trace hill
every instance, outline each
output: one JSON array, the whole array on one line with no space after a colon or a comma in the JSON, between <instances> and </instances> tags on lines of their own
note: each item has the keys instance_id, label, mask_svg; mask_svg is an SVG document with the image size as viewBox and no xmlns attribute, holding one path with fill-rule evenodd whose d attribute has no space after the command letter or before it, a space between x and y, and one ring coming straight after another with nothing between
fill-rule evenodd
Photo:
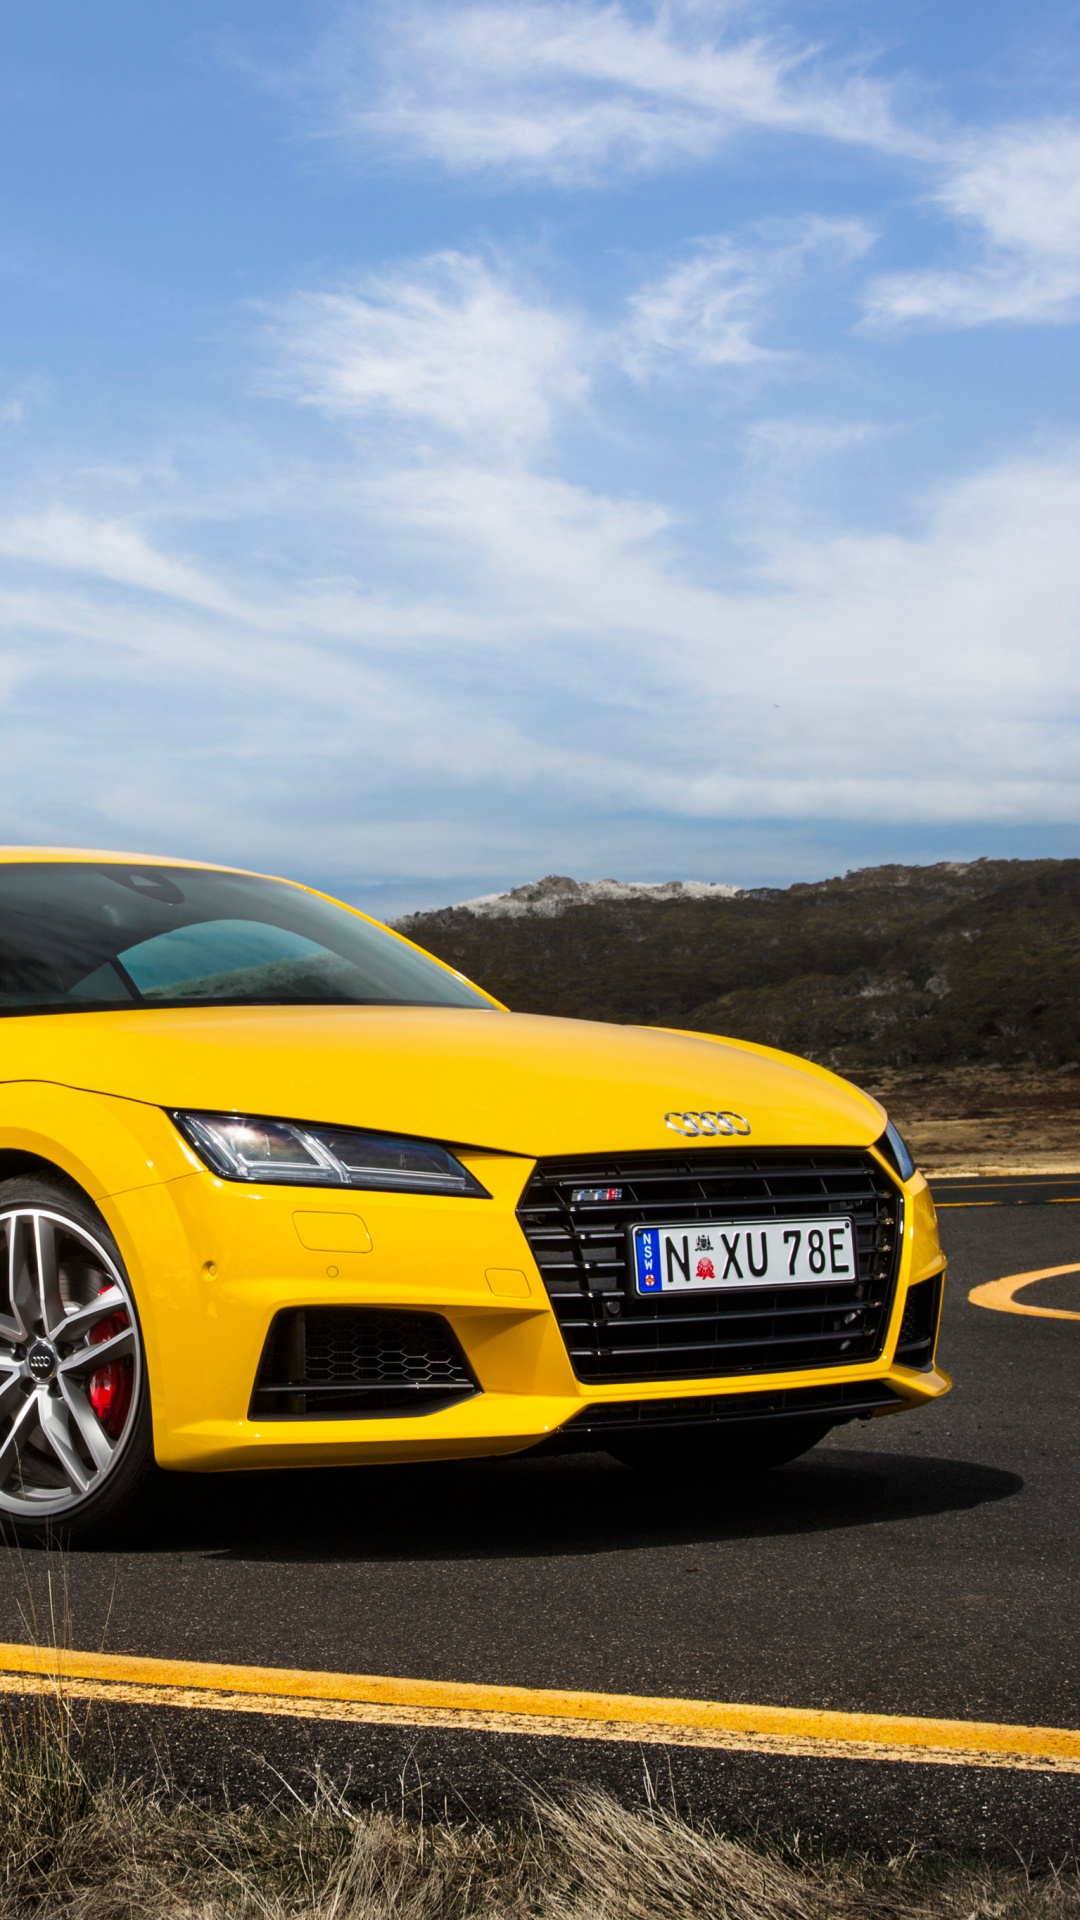
<instances>
[{"instance_id":1,"label":"hill","mask_svg":"<svg viewBox=\"0 0 1080 1920\"><path fill-rule=\"evenodd\" d=\"M481 896L461 903L460 909L477 916L518 918L525 916L555 917L573 906L625 900L672 901L676 899L697 898L717 899L738 897L742 890L722 883L687 881L672 881L661 883L621 882L609 879L592 882L578 882L566 876L550 875L539 881L524 884L506 893Z\"/></svg>"},{"instance_id":2,"label":"hill","mask_svg":"<svg viewBox=\"0 0 1080 1920\"><path fill-rule=\"evenodd\" d=\"M500 909L497 899L410 916L400 928L516 1010L696 1029L760 1041L815 1058L845 1073L952 1066L1059 1069L1080 1060L1080 860L983 860L921 867L880 866L817 883L735 892L668 886L647 892L620 887L614 897L596 897L596 890L555 876L500 898L520 904Z\"/></svg>"}]
</instances>

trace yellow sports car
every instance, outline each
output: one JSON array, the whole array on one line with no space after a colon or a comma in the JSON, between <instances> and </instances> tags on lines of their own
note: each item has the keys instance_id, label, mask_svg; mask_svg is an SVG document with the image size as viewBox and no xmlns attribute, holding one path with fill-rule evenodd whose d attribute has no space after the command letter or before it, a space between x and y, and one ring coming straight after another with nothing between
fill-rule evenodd
<instances>
[{"instance_id":1,"label":"yellow sports car","mask_svg":"<svg viewBox=\"0 0 1080 1920\"><path fill-rule=\"evenodd\" d=\"M23 1539L79 1537L132 1516L162 1469L199 1471L394 1462L590 1447L659 1469L773 1466L806 1450L836 1424L918 1406L949 1390L934 1360L944 1268L930 1192L877 1102L825 1069L762 1046L697 1034L516 1015L394 931L304 885L208 865L95 852L5 848L0 865L0 1530Z\"/></svg>"}]
</instances>

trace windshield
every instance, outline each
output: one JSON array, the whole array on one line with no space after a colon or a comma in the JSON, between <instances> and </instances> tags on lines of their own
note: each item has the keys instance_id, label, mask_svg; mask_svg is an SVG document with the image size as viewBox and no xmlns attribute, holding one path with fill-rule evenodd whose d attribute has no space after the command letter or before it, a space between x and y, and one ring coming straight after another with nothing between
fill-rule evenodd
<instances>
[{"instance_id":1,"label":"windshield","mask_svg":"<svg viewBox=\"0 0 1080 1920\"><path fill-rule=\"evenodd\" d=\"M0 864L0 1013L76 1011L137 1006L323 1004L435 1005L492 1009L486 996L389 932L334 903L285 882L226 872L165 866L43 862Z\"/></svg>"}]
</instances>

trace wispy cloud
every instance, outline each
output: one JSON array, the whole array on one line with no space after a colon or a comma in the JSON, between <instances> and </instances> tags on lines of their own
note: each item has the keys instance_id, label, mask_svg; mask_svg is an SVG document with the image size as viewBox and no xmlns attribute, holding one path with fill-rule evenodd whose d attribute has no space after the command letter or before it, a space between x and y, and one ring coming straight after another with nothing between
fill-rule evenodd
<instances>
[{"instance_id":1,"label":"wispy cloud","mask_svg":"<svg viewBox=\"0 0 1080 1920\"><path fill-rule=\"evenodd\" d=\"M491 462L529 455L587 398L595 370L619 368L638 380L682 369L754 368L791 357L756 338L777 296L804 278L811 267L843 268L869 250L875 236L863 221L812 217L741 238L721 234L697 242L687 257L629 295L624 314L604 328L517 286L512 273L474 255L442 253L403 263L354 284L298 293L268 317L278 357L269 390L318 409L330 419L381 418L402 450L411 432L415 444L454 440L467 452Z\"/></svg>"},{"instance_id":2,"label":"wispy cloud","mask_svg":"<svg viewBox=\"0 0 1080 1920\"><path fill-rule=\"evenodd\" d=\"M774 285L763 263L726 236L699 245L694 256L633 296L627 333L626 365L635 375L642 376L672 356L702 366L747 366L778 356L752 337L765 297Z\"/></svg>"},{"instance_id":3,"label":"wispy cloud","mask_svg":"<svg viewBox=\"0 0 1080 1920\"><path fill-rule=\"evenodd\" d=\"M992 132L978 140L959 140L955 159L932 197L960 226L974 233L977 253L967 266L919 270L880 277L869 289L866 314L876 327L920 324L963 328L993 322L1034 323L1067 322L1080 316L1080 125L1060 122Z\"/></svg>"},{"instance_id":4,"label":"wispy cloud","mask_svg":"<svg viewBox=\"0 0 1080 1920\"><path fill-rule=\"evenodd\" d=\"M788 33L768 35L754 29L750 8L704 0L675 0L634 9L622 0L505 0L499 5L415 0L400 7L348 8L323 40L302 73L276 83L314 100L317 132L399 160L425 161L508 185L525 179L562 187L596 186L622 175L699 165L713 159L736 135L750 131L866 147L914 171L930 205L971 239L966 259L878 276L864 300L870 328L1062 322L1080 313L1080 127L1069 120L973 130L911 108L918 94L908 85L903 113L889 84ZM746 363L762 354L747 317L757 294L755 263L722 248L673 275L669 299L699 308L698 334L714 364ZM663 311L664 294L657 288L656 345L679 320Z\"/></svg>"},{"instance_id":5,"label":"wispy cloud","mask_svg":"<svg viewBox=\"0 0 1080 1920\"><path fill-rule=\"evenodd\" d=\"M863 74L833 70L811 47L753 32L738 22L743 8L678 0L633 11L627 5L551 0L505 0L505 4L427 4L417 1L375 15L350 10L319 48L307 75L322 100L322 127L337 137L437 161L457 172L489 171L576 186L603 177L610 169L646 171L709 158L738 131L758 128L889 148L916 146L916 137L896 123L886 87Z\"/></svg>"},{"instance_id":6,"label":"wispy cloud","mask_svg":"<svg viewBox=\"0 0 1080 1920\"><path fill-rule=\"evenodd\" d=\"M813 255L826 255L844 264L864 254L873 243L874 233L863 221L812 217L800 222L781 239L716 237L699 242L692 256L631 296L624 358L629 370L639 377L681 360L701 367L748 366L784 357L775 348L764 347L754 334L776 292L800 277Z\"/></svg>"},{"instance_id":7,"label":"wispy cloud","mask_svg":"<svg viewBox=\"0 0 1080 1920\"><path fill-rule=\"evenodd\" d=\"M294 564L283 598L254 601L233 567L192 572L183 556L200 510L195 496L162 527L151 564L138 523L110 512L102 567L58 529L78 527L93 559L101 550L72 506L3 526L25 576L0 596L0 683L11 745L0 774L0 799L39 834L93 757L96 813L87 837L204 849L261 864L309 863L315 822L322 870L390 875L460 871L462 843L482 869L513 844L515 865L543 859L551 812L570 810L580 835L613 816L646 816L673 863L686 822L742 818L906 821L1080 820L1080 786L1067 714L1080 704L1075 628L1080 612L1080 560L1072 534L1080 508L1080 453L1006 465L943 491L908 537L847 532L803 537L760 516L753 530L756 566L738 590L705 583L662 503L616 497L525 469L432 462L391 465L383 447L369 476L390 532L408 531L422 586L395 586L388 575L342 583L334 596ZM300 494L276 501L281 526L306 512ZM258 545L272 548L276 519L265 516Z\"/></svg>"},{"instance_id":8,"label":"wispy cloud","mask_svg":"<svg viewBox=\"0 0 1080 1920\"><path fill-rule=\"evenodd\" d=\"M0 522L0 552L10 559L28 561L59 572L96 576L113 583L219 610L236 611L236 605L201 569L158 551L137 525L114 518L102 519L60 506L51 506L37 514L20 514Z\"/></svg>"},{"instance_id":9,"label":"wispy cloud","mask_svg":"<svg viewBox=\"0 0 1080 1920\"><path fill-rule=\"evenodd\" d=\"M511 444L540 437L549 429L553 405L581 400L587 388L584 339L571 317L523 297L479 258L445 252L388 274L369 276L356 286L296 295L278 319L278 334L285 351L281 379L295 397L334 416L384 415L435 431Z\"/></svg>"},{"instance_id":10,"label":"wispy cloud","mask_svg":"<svg viewBox=\"0 0 1080 1920\"><path fill-rule=\"evenodd\" d=\"M375 0L343 12L285 82L331 166L316 184L309 141L298 174L319 217L297 242L298 193L279 192L296 151L262 115L246 124L269 183L262 201L220 191L217 159L182 182L217 237L157 336L148 315L140 374L128 368L135 327L116 333L117 286L87 302L87 339L63 361L46 294L0 414L0 832L152 845L329 875L473 874L468 893L563 862L602 871L679 870L733 821L975 824L1080 821L1076 728L1080 713L1080 446L979 469L979 447L1013 433L1025 398L997 411L984 356L905 353L900 386L892 328L1066 319L1080 313L1080 129L1061 120L973 130L909 76L895 87L807 42L808 18L839 20L836 7L789 8L789 30L759 0ZM360 219L343 152L365 168L365 213L378 169L403 168L370 221ZM219 325L238 288L298 287L262 303L254 348L249 304L235 325ZM848 314L869 271L871 327L851 346ZM888 431L891 453L847 474L845 460ZM38 354L49 391L16 419ZM239 225L255 208L263 225L249 255ZM397 262L363 252L394 230ZM777 405L776 387L799 378L797 405ZM679 167L677 187L640 179ZM585 203L562 190L611 187ZM282 32L310 32L303 9Z\"/></svg>"},{"instance_id":11,"label":"wispy cloud","mask_svg":"<svg viewBox=\"0 0 1080 1920\"><path fill-rule=\"evenodd\" d=\"M765 351L752 329L778 291L811 268L860 258L871 236L857 221L820 221L705 242L633 296L626 317L592 329L490 257L445 252L298 294L268 317L282 430L216 491L209 542L205 489L182 479L180 454L115 474L90 460L36 481L39 506L0 510L0 690L13 744L0 771L0 797L41 822L89 752L102 759L91 838L136 841L148 822L195 847L269 865L300 857L311 820L319 819L324 871L455 872L452 822L482 868L505 825L529 871L553 808L584 821L646 815L674 847L684 824L729 818L875 820L1080 819L1080 783L1065 712L1080 704L1075 628L1080 614L1080 452L1002 466L923 501L919 532L801 531L797 510L753 481L741 507L742 564L725 585L693 529L660 498L558 470L559 427L571 413L594 425L608 385L582 410L590 369L757 367ZM861 443L871 424L821 420L757 422L750 456L792 466ZM291 450L298 420L314 438L315 489Z\"/></svg>"}]
</instances>

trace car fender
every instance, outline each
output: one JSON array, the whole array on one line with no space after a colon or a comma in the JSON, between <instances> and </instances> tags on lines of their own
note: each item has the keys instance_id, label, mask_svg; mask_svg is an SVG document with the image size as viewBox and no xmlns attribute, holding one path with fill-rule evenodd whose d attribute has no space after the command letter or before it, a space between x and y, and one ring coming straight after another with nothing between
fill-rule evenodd
<instances>
[{"instance_id":1,"label":"car fender","mask_svg":"<svg viewBox=\"0 0 1080 1920\"><path fill-rule=\"evenodd\" d=\"M144 1103L46 1081L0 1082L0 1151L26 1153L48 1161L76 1183L97 1205L109 1195L168 1180L197 1169L198 1163L163 1112Z\"/></svg>"}]
</instances>

